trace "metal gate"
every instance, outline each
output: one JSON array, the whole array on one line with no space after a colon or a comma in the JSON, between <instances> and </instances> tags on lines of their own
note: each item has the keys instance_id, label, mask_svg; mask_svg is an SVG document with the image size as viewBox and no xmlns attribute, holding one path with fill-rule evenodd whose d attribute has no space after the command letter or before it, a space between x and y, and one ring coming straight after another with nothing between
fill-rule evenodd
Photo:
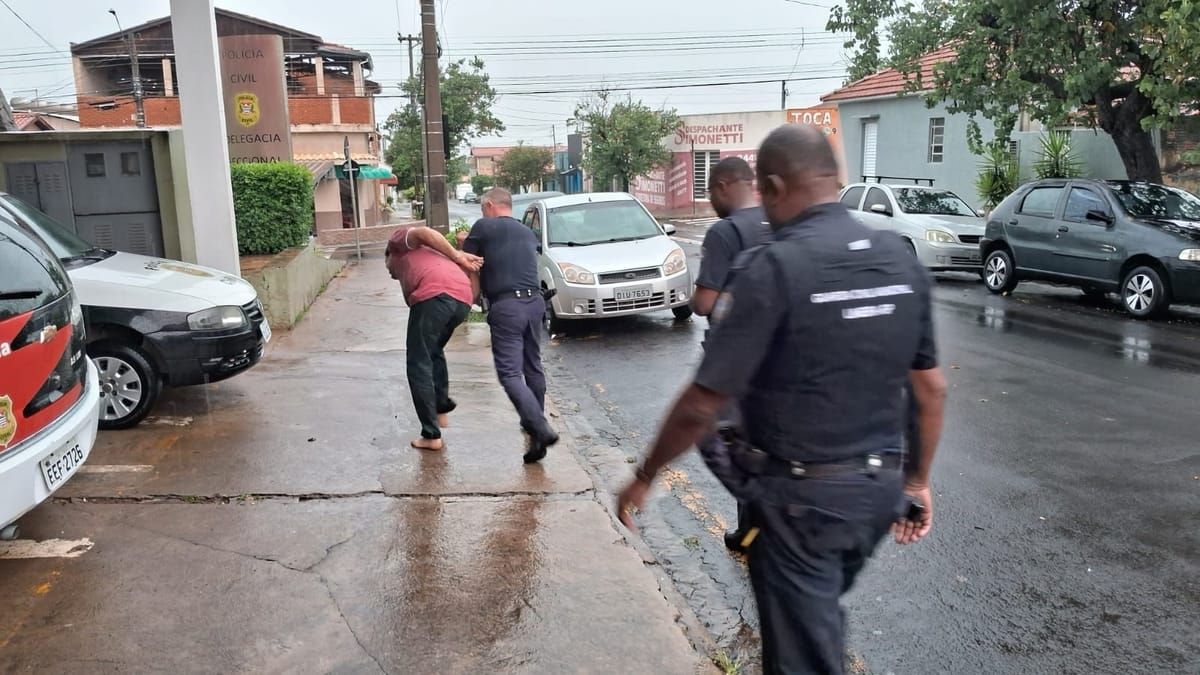
<instances>
[{"instance_id":1,"label":"metal gate","mask_svg":"<svg viewBox=\"0 0 1200 675\"><path fill-rule=\"evenodd\" d=\"M153 256L162 256L164 252L162 230L152 152L148 141L121 141L115 142L73 144L68 149L69 182L77 233L86 240L100 247Z\"/></svg>"},{"instance_id":2,"label":"metal gate","mask_svg":"<svg viewBox=\"0 0 1200 675\"><path fill-rule=\"evenodd\" d=\"M75 231L74 217L68 180L66 162L33 162L11 163L5 165L8 192L47 214L70 230Z\"/></svg>"}]
</instances>

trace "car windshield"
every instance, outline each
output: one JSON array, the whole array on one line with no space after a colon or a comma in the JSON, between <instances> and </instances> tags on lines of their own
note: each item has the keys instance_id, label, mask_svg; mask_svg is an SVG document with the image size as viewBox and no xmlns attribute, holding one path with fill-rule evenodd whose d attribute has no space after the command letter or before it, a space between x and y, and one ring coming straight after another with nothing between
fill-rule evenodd
<instances>
[{"instance_id":1,"label":"car windshield","mask_svg":"<svg viewBox=\"0 0 1200 675\"><path fill-rule=\"evenodd\" d=\"M649 238L663 234L656 221L636 202L628 200L593 202L548 209L548 241L551 246L578 246Z\"/></svg>"},{"instance_id":2,"label":"car windshield","mask_svg":"<svg viewBox=\"0 0 1200 675\"><path fill-rule=\"evenodd\" d=\"M19 216L21 223L31 228L47 245L60 260L64 260L86 256L99 250L70 231L65 227L39 210L10 195L3 195L0 199L7 208Z\"/></svg>"},{"instance_id":3,"label":"car windshield","mask_svg":"<svg viewBox=\"0 0 1200 675\"><path fill-rule=\"evenodd\" d=\"M902 211L906 213L915 214L966 216L973 216L978 215L963 200L951 191L907 188L898 188L893 190L897 201Z\"/></svg>"},{"instance_id":4,"label":"car windshield","mask_svg":"<svg viewBox=\"0 0 1200 675\"><path fill-rule=\"evenodd\" d=\"M1137 218L1158 218L1172 220L1200 221L1200 198L1183 190L1155 184L1110 183L1109 188L1130 215Z\"/></svg>"}]
</instances>

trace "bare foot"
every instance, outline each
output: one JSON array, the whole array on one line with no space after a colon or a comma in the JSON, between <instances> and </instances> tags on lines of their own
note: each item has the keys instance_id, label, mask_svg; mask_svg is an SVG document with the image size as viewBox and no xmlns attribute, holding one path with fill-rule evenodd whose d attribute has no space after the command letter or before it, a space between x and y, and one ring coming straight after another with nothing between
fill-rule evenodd
<instances>
[{"instance_id":1,"label":"bare foot","mask_svg":"<svg viewBox=\"0 0 1200 675\"><path fill-rule=\"evenodd\" d=\"M422 437L412 441L410 444L413 448L426 450L441 451L444 447L444 443L441 438L431 439L427 439Z\"/></svg>"},{"instance_id":2,"label":"bare foot","mask_svg":"<svg viewBox=\"0 0 1200 675\"><path fill-rule=\"evenodd\" d=\"M439 413L437 417L438 419L438 424L440 428L448 428L450 425L448 413Z\"/></svg>"}]
</instances>

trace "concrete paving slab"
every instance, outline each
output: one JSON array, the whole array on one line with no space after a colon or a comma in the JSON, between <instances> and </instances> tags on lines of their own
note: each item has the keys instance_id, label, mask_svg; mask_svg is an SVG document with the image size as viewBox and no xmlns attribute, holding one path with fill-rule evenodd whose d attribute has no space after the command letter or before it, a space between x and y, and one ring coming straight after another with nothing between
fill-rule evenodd
<instances>
[{"instance_id":1,"label":"concrete paving slab","mask_svg":"<svg viewBox=\"0 0 1200 675\"><path fill-rule=\"evenodd\" d=\"M77 559L0 560L0 597L6 598L6 611L0 615L0 655L10 671L80 673L111 672L500 672L691 673L711 667L686 640L653 575L613 529L607 512L591 498L367 498L236 504L58 504L38 510L24 525L31 537L88 537L96 545Z\"/></svg>"}]
</instances>

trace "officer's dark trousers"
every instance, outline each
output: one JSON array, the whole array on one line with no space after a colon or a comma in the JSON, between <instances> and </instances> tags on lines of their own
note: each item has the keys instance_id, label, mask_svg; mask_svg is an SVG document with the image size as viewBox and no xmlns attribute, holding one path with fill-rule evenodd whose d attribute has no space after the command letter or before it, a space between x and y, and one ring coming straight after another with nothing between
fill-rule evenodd
<instances>
[{"instance_id":1,"label":"officer's dark trousers","mask_svg":"<svg viewBox=\"0 0 1200 675\"><path fill-rule=\"evenodd\" d=\"M444 352L444 348L456 327L464 321L469 311L469 306L444 294L410 306L406 344L407 358L407 378L415 409L422 428L421 434L424 439L441 438L441 432L437 422L437 414L452 411L454 404L449 396L448 371Z\"/></svg>"},{"instance_id":2,"label":"officer's dark trousers","mask_svg":"<svg viewBox=\"0 0 1200 675\"><path fill-rule=\"evenodd\" d=\"M750 572L761 621L764 672L771 674L843 674L844 618L838 598L849 589L871 553L899 515L902 498L902 474L896 469L874 475L852 474L834 479L763 478L764 495L752 504L757 525L762 528L752 544L749 559Z\"/></svg>"},{"instance_id":3,"label":"officer's dark trousers","mask_svg":"<svg viewBox=\"0 0 1200 675\"><path fill-rule=\"evenodd\" d=\"M539 295L532 298L505 298L491 304L488 315L493 358L499 381L518 413L522 428L539 439L549 438L553 433L544 416L544 402L546 383L541 361L540 342L546 301Z\"/></svg>"}]
</instances>

